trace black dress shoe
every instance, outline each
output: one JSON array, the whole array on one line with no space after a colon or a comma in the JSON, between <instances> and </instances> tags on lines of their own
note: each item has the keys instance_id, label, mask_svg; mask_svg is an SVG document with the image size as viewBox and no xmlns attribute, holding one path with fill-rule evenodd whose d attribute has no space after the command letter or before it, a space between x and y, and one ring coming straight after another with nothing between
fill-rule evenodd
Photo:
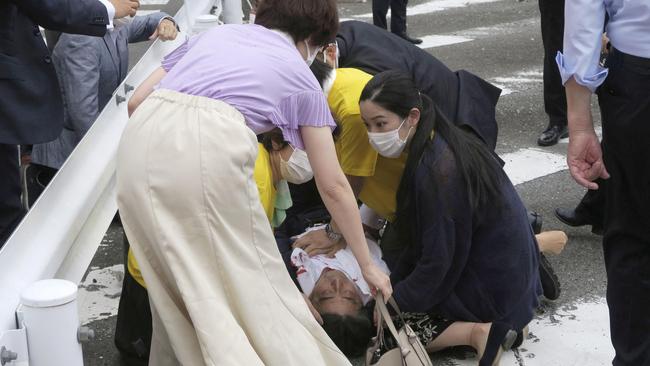
<instances>
[{"instance_id":1,"label":"black dress shoe","mask_svg":"<svg viewBox=\"0 0 650 366\"><path fill-rule=\"evenodd\" d=\"M528 219L531 226L533 230L535 235L540 234L542 228L543 220L541 215L534 211L528 211Z\"/></svg>"},{"instance_id":2,"label":"black dress shoe","mask_svg":"<svg viewBox=\"0 0 650 366\"><path fill-rule=\"evenodd\" d=\"M405 33L399 34L396 33L396 35L413 44L420 44L424 41L421 39L417 38L413 38L409 36L409 35Z\"/></svg>"},{"instance_id":3,"label":"black dress shoe","mask_svg":"<svg viewBox=\"0 0 650 366\"><path fill-rule=\"evenodd\" d=\"M560 221L569 226L576 227L588 225L592 225L592 232L597 235L603 235L603 227L599 224L595 223L591 218L584 216L576 214L575 210L572 209L556 208L555 215Z\"/></svg>"},{"instance_id":4,"label":"black dress shoe","mask_svg":"<svg viewBox=\"0 0 650 366\"><path fill-rule=\"evenodd\" d=\"M537 142L539 146L551 146L557 144L559 139L568 137L568 130L566 126L561 126L553 125L555 126L550 126L545 130L542 133L539 137Z\"/></svg>"},{"instance_id":5,"label":"black dress shoe","mask_svg":"<svg viewBox=\"0 0 650 366\"><path fill-rule=\"evenodd\" d=\"M539 268L540 280L542 285L543 293L544 297L550 300L555 300L559 298L561 290L561 287L557 276L550 263L547 259L543 253L540 253L539 262Z\"/></svg>"}]
</instances>

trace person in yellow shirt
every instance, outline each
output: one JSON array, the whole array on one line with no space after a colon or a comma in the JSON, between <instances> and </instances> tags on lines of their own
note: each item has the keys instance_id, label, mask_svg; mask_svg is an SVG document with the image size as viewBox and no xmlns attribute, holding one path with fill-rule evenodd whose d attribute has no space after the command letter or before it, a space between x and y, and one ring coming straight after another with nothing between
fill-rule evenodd
<instances>
[{"instance_id":1,"label":"person in yellow shirt","mask_svg":"<svg viewBox=\"0 0 650 366\"><path fill-rule=\"evenodd\" d=\"M254 178L259 191L260 201L270 223L273 227L279 226L286 216L285 212L292 204L287 183L301 184L312 179L313 175L306 153L299 149L294 149L289 143L284 140L282 133L278 128L262 135L262 142L258 144L258 154L254 169ZM123 283L123 289L118 310L118 317L116 326L115 343L122 352L122 357L127 365L139 365L148 360L151 337L151 317L145 281L140 271L135 257L129 248L126 258L126 271ZM124 236L125 246L128 246L128 239Z\"/></svg>"},{"instance_id":2,"label":"person in yellow shirt","mask_svg":"<svg viewBox=\"0 0 650 366\"><path fill-rule=\"evenodd\" d=\"M341 68L335 69L316 59L311 67L317 79L322 82L324 92L327 97L329 106L337 126L335 133L335 145L341 168L346 175L357 198L383 219L391 222L395 219L396 203L396 194L404 168L407 156L406 152L402 153L395 159L386 158L378 154L369 141L366 127L361 116L358 102L361 92L373 76L361 70L352 68ZM294 246L303 248L308 254L334 253L343 245L330 246L339 236L335 221L331 223L323 230L313 231L297 240ZM385 254L391 249L382 245Z\"/></svg>"}]
</instances>

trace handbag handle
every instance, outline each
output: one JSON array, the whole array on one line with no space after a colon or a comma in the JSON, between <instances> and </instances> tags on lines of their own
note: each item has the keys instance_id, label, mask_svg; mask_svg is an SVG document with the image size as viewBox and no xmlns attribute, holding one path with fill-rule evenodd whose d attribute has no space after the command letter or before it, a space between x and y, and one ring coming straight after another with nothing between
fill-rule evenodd
<instances>
[{"instance_id":1,"label":"handbag handle","mask_svg":"<svg viewBox=\"0 0 650 366\"><path fill-rule=\"evenodd\" d=\"M401 352L403 361L408 349L404 347L401 343L400 339L399 334L391 318L385 303L384 302L384 297L379 291L376 296L376 307L379 311L379 320L377 326L382 329L382 321L385 322L394 338ZM397 307L396 309L401 319L401 313ZM391 297L388 302L392 301L394 303L394 301ZM391 304L395 308L396 304ZM377 333L379 334L379 328ZM406 324L404 322L404 327Z\"/></svg>"}]
</instances>

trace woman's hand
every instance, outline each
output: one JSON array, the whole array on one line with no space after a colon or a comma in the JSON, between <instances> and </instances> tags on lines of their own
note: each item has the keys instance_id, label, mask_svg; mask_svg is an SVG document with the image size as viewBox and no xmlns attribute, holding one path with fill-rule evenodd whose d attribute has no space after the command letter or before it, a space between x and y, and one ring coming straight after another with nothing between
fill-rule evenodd
<instances>
[{"instance_id":1,"label":"woman's hand","mask_svg":"<svg viewBox=\"0 0 650 366\"><path fill-rule=\"evenodd\" d=\"M324 229L319 229L308 232L296 240L291 247L296 248L301 248L310 256L322 254L333 257L337 251L346 247L344 238L337 242L329 239Z\"/></svg>"},{"instance_id":2,"label":"woman's hand","mask_svg":"<svg viewBox=\"0 0 650 366\"><path fill-rule=\"evenodd\" d=\"M364 279L365 279L374 295L377 290L381 292L384 297L384 301L387 302L390 297L391 297L393 292L389 277L374 264L368 264L362 268L362 272Z\"/></svg>"}]
</instances>

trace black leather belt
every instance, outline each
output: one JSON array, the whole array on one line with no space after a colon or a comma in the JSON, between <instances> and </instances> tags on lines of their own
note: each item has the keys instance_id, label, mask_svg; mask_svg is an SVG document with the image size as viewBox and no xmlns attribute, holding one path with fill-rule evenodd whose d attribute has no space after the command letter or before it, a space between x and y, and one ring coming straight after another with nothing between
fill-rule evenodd
<instances>
[{"instance_id":1,"label":"black leather belt","mask_svg":"<svg viewBox=\"0 0 650 366\"><path fill-rule=\"evenodd\" d=\"M611 52L615 54L626 64L637 65L646 68L650 68L650 58L646 58L627 54L613 47L612 46Z\"/></svg>"}]
</instances>

